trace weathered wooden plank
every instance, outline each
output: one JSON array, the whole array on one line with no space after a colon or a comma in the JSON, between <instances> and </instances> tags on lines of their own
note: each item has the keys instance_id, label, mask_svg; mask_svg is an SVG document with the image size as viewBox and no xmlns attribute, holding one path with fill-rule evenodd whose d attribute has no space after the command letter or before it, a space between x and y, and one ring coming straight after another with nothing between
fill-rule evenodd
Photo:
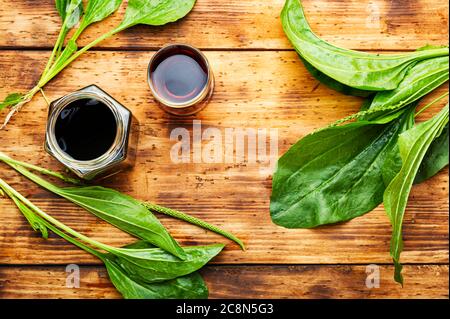
<instances>
[{"instance_id":1,"label":"weathered wooden plank","mask_svg":"<svg viewBox=\"0 0 450 319\"><path fill-rule=\"evenodd\" d=\"M273 225L268 215L268 201L266 199L248 207L229 207L211 199L209 206L205 201L191 205L187 204L184 210L196 212L193 215L232 231L246 243L247 249L244 253L235 244L228 244L224 251L213 261L217 263L268 263L273 264L316 263L391 263L389 253L390 225L381 208L365 216L345 224L313 230L287 230ZM0 264L31 264L98 263L98 260L60 239L52 236L49 240L44 240L31 230L17 210L5 200L1 200L2 222L0 229ZM448 210L442 202L438 211L435 204L430 200L410 205L405 218L404 227L405 248L401 259L407 263L448 263ZM133 241L129 236L110 226L60 200L50 202L36 199L33 201L51 214L81 232L103 242L116 246L124 245ZM162 222L183 245L209 244L229 241L197 228L172 219L162 218ZM432 212L427 211L430 206L434 208ZM421 191L416 189L415 195Z\"/></svg>"},{"instance_id":2,"label":"weathered wooden plank","mask_svg":"<svg viewBox=\"0 0 450 319\"><path fill-rule=\"evenodd\" d=\"M202 272L210 291L210 298L240 298L244 299L267 298L306 298L310 299L329 298L448 298L448 265L417 265L405 266L404 270L405 284L403 288L392 280L393 266L380 266L380 283L379 288L367 288L366 283L366 266L339 266L229 266L223 267L211 266L204 268ZM82 267L80 274L80 288L67 288L66 283L67 274L64 267L0 267L0 298L81 298L85 299L114 298L120 298L119 294L110 283L105 269L97 267Z\"/></svg>"},{"instance_id":3,"label":"weathered wooden plank","mask_svg":"<svg viewBox=\"0 0 450 319\"><path fill-rule=\"evenodd\" d=\"M448 1L442 0L432 2L424 0L411 1L365 0L348 0L344 1L332 0L304 0L306 11L314 31L334 43L347 48L371 50L412 50L427 44L444 44L448 42ZM287 49L291 48L282 31L279 16L284 0L248 0L244 1L198 0L193 12L182 21L163 28L137 27L116 36L101 45L110 48L155 48L170 42L187 42L202 48L226 48ZM60 21L55 9L53 0L29 1L22 0L14 1L0 0L0 47L52 47L59 31ZM120 12L101 24L88 29L79 44L84 45L115 26L120 22L125 6L122 6Z\"/></svg>"},{"instance_id":4,"label":"weathered wooden plank","mask_svg":"<svg viewBox=\"0 0 450 319\"><path fill-rule=\"evenodd\" d=\"M170 132L176 127L184 127L192 131L192 119L198 119L207 127L216 127L223 133L226 128L278 128L280 154L299 138L316 129L358 110L361 99L340 95L320 85L309 76L293 52L207 52L215 72L217 81L216 92L210 105L195 117L178 118L167 115L156 106L146 85L145 68L151 54L146 52L93 52L77 62L46 88L47 97L53 99L86 85L96 83L130 108L141 123L140 148L136 165L132 171L112 177L105 184L119 189L143 200L149 200L190 213L234 232L246 242L249 251L241 252L236 245L229 245L216 263L389 263L390 226L387 218L381 208L365 216L344 224L312 230L289 230L273 225L270 220L268 209L271 190L270 167L268 163L197 163L177 164L172 162L169 154L174 142L169 140ZM426 183L415 187L405 219L405 251L402 257L406 263L448 263L448 169ZM95 262L93 258L58 239L51 239L46 243L31 232L21 216L7 199L0 199L0 264ZM37 96L13 120L2 134L1 150L17 158L56 169L61 167L43 152L46 106L41 96ZM36 203L82 232L114 245L120 245L130 241L129 237L111 227L59 200L49 200L49 194L27 183L10 170L2 167L1 176L14 185ZM6 51L0 60L1 80L0 97L14 89L19 91L31 87L45 59L46 52L28 52ZM219 237L180 222L163 218L164 222L184 245L210 243L223 240Z\"/></svg>"}]
</instances>

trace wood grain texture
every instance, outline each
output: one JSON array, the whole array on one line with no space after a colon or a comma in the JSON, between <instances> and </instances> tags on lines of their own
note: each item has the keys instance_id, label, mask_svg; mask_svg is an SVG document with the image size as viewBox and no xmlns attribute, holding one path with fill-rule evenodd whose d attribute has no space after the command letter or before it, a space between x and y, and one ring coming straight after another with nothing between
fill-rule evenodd
<instances>
[{"instance_id":1,"label":"wood grain texture","mask_svg":"<svg viewBox=\"0 0 450 319\"><path fill-rule=\"evenodd\" d=\"M53 99L92 83L99 85L131 109L141 124L140 145L137 163L132 171L118 175L108 180L106 185L114 187L140 199L154 201L160 204L187 212L231 231L247 243L248 251L242 252L232 243L214 262L223 263L389 263L390 224L382 208L347 223L313 230L288 230L271 224L268 207L271 190L271 170L267 162L253 163L246 162L218 164L173 164L169 152L175 142L169 139L171 130L182 126L192 131L192 119L201 120L205 127L214 127L223 132L225 128L277 128L279 137L279 154L283 153L299 138L338 119L357 111L361 103L360 99L341 95L320 85L307 73L294 52L207 52L216 75L217 85L214 98L209 106L195 117L178 118L165 114L153 102L145 82L145 67L152 53L144 52L93 52L78 61L45 89L48 97ZM404 223L405 250L402 256L403 261L408 263L448 263L448 171L446 170L434 178L414 188ZM51 239L46 243L32 232L8 199L0 199L0 263L9 264L46 263L93 263L94 259L59 239ZM3 141L1 150L19 159L56 169L61 167L43 151L46 106L41 96L37 96L13 120L2 134ZM131 241L128 236L67 203L51 197L48 193L31 185L10 170L2 168L1 175L40 206L82 232L113 245L121 245ZM0 89L0 96L11 90L24 90L32 85L34 76L24 76L38 70L45 61L46 52L27 52L13 51L4 53L0 65L7 87ZM211 243L225 239L173 219L163 218L163 222L184 245Z\"/></svg>"},{"instance_id":2,"label":"wood grain texture","mask_svg":"<svg viewBox=\"0 0 450 319\"><path fill-rule=\"evenodd\" d=\"M370 50L412 50L427 44L441 45L448 42L448 1L442 0L431 2L427 0L403 1L373 0L303 0L308 19L314 31L325 39L346 48ZM141 26L126 31L103 43L101 47L126 49L139 48L155 48L170 42L187 42L202 48L243 49L292 49L283 33L279 16L284 0L248 0L242 1L198 0L193 12L183 20L163 28L156 28ZM60 21L55 9L53 0L30 1L20 0L14 1L0 0L0 47L52 47L59 31ZM80 45L84 45L119 24L126 6L124 4L118 13L106 21L89 29L80 41Z\"/></svg>"},{"instance_id":3,"label":"wood grain texture","mask_svg":"<svg viewBox=\"0 0 450 319\"><path fill-rule=\"evenodd\" d=\"M317 299L322 298L427 298L448 298L448 279L449 271L448 266L440 265L433 265L421 266L413 265L404 267L405 284L403 288L392 280L393 266L380 266L380 288L366 288L366 266L331 265L333 266L231 266L222 267L212 266L205 267L201 272L209 288L211 298L262 299L299 298ZM80 273L80 288L66 288L66 282L67 274L64 267L0 267L0 298L81 298L85 299L102 298L120 298L119 294L110 283L105 269L97 267L82 267Z\"/></svg>"}]
</instances>

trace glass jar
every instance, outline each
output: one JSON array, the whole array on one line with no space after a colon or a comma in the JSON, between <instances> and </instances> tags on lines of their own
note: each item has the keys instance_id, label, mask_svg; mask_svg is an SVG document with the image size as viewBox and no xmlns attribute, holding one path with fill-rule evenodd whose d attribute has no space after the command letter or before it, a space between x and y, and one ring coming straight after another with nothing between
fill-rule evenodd
<instances>
[{"instance_id":1,"label":"glass jar","mask_svg":"<svg viewBox=\"0 0 450 319\"><path fill-rule=\"evenodd\" d=\"M134 165L137 149L139 130L139 125L137 121L129 110L105 92L95 85L91 85L53 101L50 105L46 131L45 150L57 160L82 179L89 180L100 178L104 178L119 172ZM75 102L88 101L93 101L94 106L86 106L94 109L98 105L106 106L111 112L107 114L115 124L115 137L112 135L112 142L111 146L107 145L107 151L103 152L94 158L79 160L61 147L62 143L57 135L57 124L59 129L67 123L60 120L64 118L64 111L69 114L73 110L71 107ZM99 128L79 125L75 128L71 127L72 136L71 141L76 140L78 135L82 136L83 140L76 141L81 147L91 145L89 144L100 139L102 133L99 121ZM89 136L85 137L87 131ZM88 122L92 125L92 121Z\"/></svg>"}]
</instances>

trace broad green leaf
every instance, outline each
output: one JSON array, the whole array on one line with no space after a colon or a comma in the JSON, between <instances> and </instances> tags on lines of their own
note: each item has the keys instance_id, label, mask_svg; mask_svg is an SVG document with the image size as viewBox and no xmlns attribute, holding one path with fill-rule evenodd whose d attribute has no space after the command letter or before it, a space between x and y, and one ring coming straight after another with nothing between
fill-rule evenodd
<instances>
[{"instance_id":1,"label":"broad green leaf","mask_svg":"<svg viewBox=\"0 0 450 319\"><path fill-rule=\"evenodd\" d=\"M224 245L220 244L215 244L217 245L185 247L186 256L185 260L181 260L161 249L157 248L118 248L110 252L116 256L115 262L132 278L139 281L150 283L163 281L186 275L196 271L205 265L223 249Z\"/></svg>"},{"instance_id":2,"label":"broad green leaf","mask_svg":"<svg viewBox=\"0 0 450 319\"><path fill-rule=\"evenodd\" d=\"M408 53L387 55L366 53L336 47L322 40L313 33L305 17L302 5L300 0L286 0L281 16L283 28L287 36L301 57L315 68L329 77L347 86L362 90L377 91L392 90L397 88L410 68L419 61L435 57L448 56L449 52L448 47L424 50Z\"/></svg>"},{"instance_id":3,"label":"broad green leaf","mask_svg":"<svg viewBox=\"0 0 450 319\"><path fill-rule=\"evenodd\" d=\"M398 152L396 144L399 133L410 126L413 108L410 108L401 116L387 123L381 123L362 121L328 128L312 134L305 137L292 146L279 160L273 179L273 188L270 207L271 216L274 223L287 228L311 228L321 225L345 221L361 215L373 209L381 203L389 174L383 175L382 168L389 159L389 167L394 171L400 169L401 164L392 153Z\"/></svg>"},{"instance_id":4,"label":"broad green leaf","mask_svg":"<svg viewBox=\"0 0 450 319\"><path fill-rule=\"evenodd\" d=\"M313 77L319 81L319 82L336 91L346 95L356 96L363 97L367 97L373 94L375 92L361 90L345 85L333 79L317 69L300 56L300 58L305 66L305 67Z\"/></svg>"},{"instance_id":5,"label":"broad green leaf","mask_svg":"<svg viewBox=\"0 0 450 319\"><path fill-rule=\"evenodd\" d=\"M401 157L403 161L402 167L400 171L387 187L384 193L384 205L387 213L391 221L392 227L391 253L395 266L395 272L394 277L396 281L402 284L403 280L401 273L402 267L400 263L400 254L403 248L402 233L402 225L405 211L409 195L413 182L421 164L426 154L434 140L442 131L443 127L448 123L448 105L435 116L432 119L415 126L409 130L400 135L398 142Z\"/></svg>"},{"instance_id":6,"label":"broad green leaf","mask_svg":"<svg viewBox=\"0 0 450 319\"><path fill-rule=\"evenodd\" d=\"M162 25L172 22L174 22L182 18L190 12L194 6L196 0L129 0L125 16L121 24L118 28L120 31L136 25L141 24L151 25L155 26Z\"/></svg>"},{"instance_id":7,"label":"broad green leaf","mask_svg":"<svg viewBox=\"0 0 450 319\"><path fill-rule=\"evenodd\" d=\"M420 166L415 178L414 183L418 184L432 177L449 164L449 125L447 124L441 134L434 140L426 154Z\"/></svg>"},{"instance_id":8,"label":"broad green leaf","mask_svg":"<svg viewBox=\"0 0 450 319\"><path fill-rule=\"evenodd\" d=\"M137 237L148 241L180 258L184 259L185 255L184 251L170 235L164 227L155 216L138 201L131 197L111 189L97 186L90 187L61 188L53 192L84 208L93 214L126 232Z\"/></svg>"},{"instance_id":9,"label":"broad green leaf","mask_svg":"<svg viewBox=\"0 0 450 319\"><path fill-rule=\"evenodd\" d=\"M7 96L4 101L0 103L0 111L7 107L11 107L16 105L20 103L24 100L24 95L20 93L12 93Z\"/></svg>"},{"instance_id":10,"label":"broad green leaf","mask_svg":"<svg viewBox=\"0 0 450 319\"><path fill-rule=\"evenodd\" d=\"M137 281L129 277L125 271L115 262L109 258L105 258L104 261L106 267L111 281L124 298L129 299L204 299L208 297L208 290L201 276L197 273L195 273L164 282L148 284Z\"/></svg>"},{"instance_id":11,"label":"broad green leaf","mask_svg":"<svg viewBox=\"0 0 450 319\"><path fill-rule=\"evenodd\" d=\"M119 8L123 1L124 0L89 0L85 12L84 16L82 20L80 28L84 29L88 26L92 24L103 20L109 16L113 13Z\"/></svg>"},{"instance_id":12,"label":"broad green leaf","mask_svg":"<svg viewBox=\"0 0 450 319\"><path fill-rule=\"evenodd\" d=\"M449 58L448 56L442 57L425 60L418 63L410 69L401 83L395 90L380 92L376 94L369 108L370 109L382 109L387 107L396 105L400 108L413 102L418 100L448 81L449 77ZM373 119L386 114L384 110L371 114L367 119ZM393 110L389 110L388 112L393 112Z\"/></svg>"}]
</instances>

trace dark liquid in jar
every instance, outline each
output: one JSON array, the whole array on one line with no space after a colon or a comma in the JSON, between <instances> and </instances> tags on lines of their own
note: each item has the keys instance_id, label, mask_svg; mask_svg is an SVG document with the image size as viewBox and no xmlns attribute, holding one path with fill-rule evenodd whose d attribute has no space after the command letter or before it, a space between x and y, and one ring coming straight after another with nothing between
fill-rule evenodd
<instances>
[{"instance_id":1,"label":"dark liquid in jar","mask_svg":"<svg viewBox=\"0 0 450 319\"><path fill-rule=\"evenodd\" d=\"M154 88L158 95L165 100L172 103L186 103L197 97L203 90L207 84L208 78L208 74L207 67L201 55L197 51L178 47L166 51L159 55L153 64L151 70L150 78Z\"/></svg>"},{"instance_id":2,"label":"dark liquid in jar","mask_svg":"<svg viewBox=\"0 0 450 319\"><path fill-rule=\"evenodd\" d=\"M111 109L102 102L95 99L86 99L88 98L75 101L66 106L60 113L55 124L55 136L58 144L62 151L66 153L76 160L85 161L96 159L106 153L112 146L116 137L117 131L117 126L115 117Z\"/></svg>"}]
</instances>

